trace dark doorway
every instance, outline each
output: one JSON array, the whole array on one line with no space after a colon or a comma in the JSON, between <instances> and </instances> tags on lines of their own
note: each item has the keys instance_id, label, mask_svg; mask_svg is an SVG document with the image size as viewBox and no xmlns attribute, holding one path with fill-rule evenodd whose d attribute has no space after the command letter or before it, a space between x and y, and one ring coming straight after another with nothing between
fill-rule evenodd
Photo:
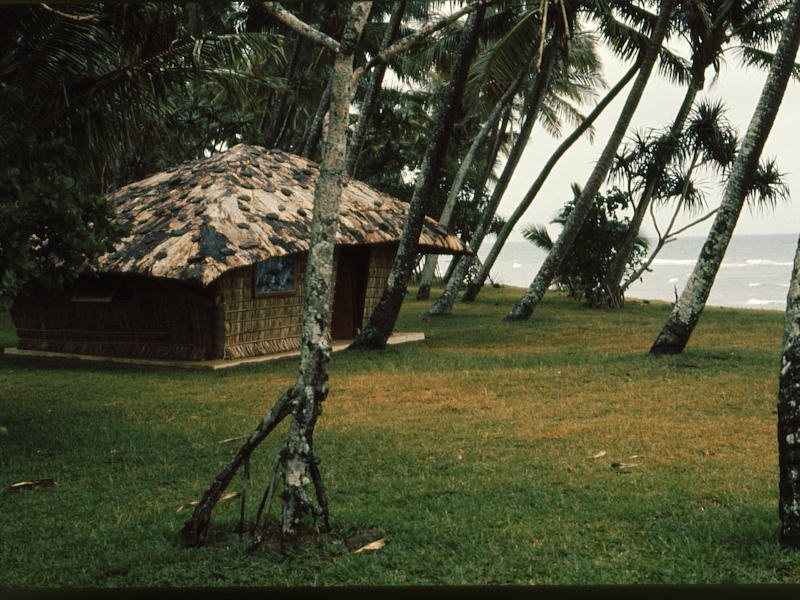
<instances>
[{"instance_id":1,"label":"dark doorway","mask_svg":"<svg viewBox=\"0 0 800 600\"><path fill-rule=\"evenodd\" d=\"M369 265L369 247L344 247L339 250L338 264L334 292L332 315L331 333L333 339L351 339L357 336L362 324Z\"/></svg>"}]
</instances>

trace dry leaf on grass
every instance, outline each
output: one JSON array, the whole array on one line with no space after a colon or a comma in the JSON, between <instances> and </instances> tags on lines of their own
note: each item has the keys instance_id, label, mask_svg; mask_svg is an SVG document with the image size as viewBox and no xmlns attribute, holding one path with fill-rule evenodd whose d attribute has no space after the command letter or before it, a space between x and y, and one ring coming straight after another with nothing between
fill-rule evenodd
<instances>
[{"instance_id":1,"label":"dry leaf on grass","mask_svg":"<svg viewBox=\"0 0 800 600\"><path fill-rule=\"evenodd\" d=\"M607 454L606 451L603 450L592 456L591 459L598 459L603 457Z\"/></svg>"},{"instance_id":2,"label":"dry leaf on grass","mask_svg":"<svg viewBox=\"0 0 800 600\"><path fill-rule=\"evenodd\" d=\"M377 550L384 547L386 544L386 542L383 538L372 542L354 551L353 553L359 553L366 550Z\"/></svg>"},{"instance_id":3,"label":"dry leaf on grass","mask_svg":"<svg viewBox=\"0 0 800 600\"><path fill-rule=\"evenodd\" d=\"M240 439L247 437L246 435L240 435L242 436L238 436L225 439L221 440L216 443L221 444L222 444Z\"/></svg>"},{"instance_id":4,"label":"dry leaf on grass","mask_svg":"<svg viewBox=\"0 0 800 600\"><path fill-rule=\"evenodd\" d=\"M237 491L236 492L232 492L225 495L221 497L218 501L219 502L225 501L232 498L236 497L241 496L241 492ZM193 501L180 505L176 511L176 512L180 512L186 508L199 504L199 501Z\"/></svg>"},{"instance_id":5,"label":"dry leaf on grass","mask_svg":"<svg viewBox=\"0 0 800 600\"><path fill-rule=\"evenodd\" d=\"M51 478L46 478L42 479L36 479L28 481L20 482L11 485L5 490L10 492L15 491L19 491L25 489L40 489L55 486L55 481Z\"/></svg>"}]
</instances>

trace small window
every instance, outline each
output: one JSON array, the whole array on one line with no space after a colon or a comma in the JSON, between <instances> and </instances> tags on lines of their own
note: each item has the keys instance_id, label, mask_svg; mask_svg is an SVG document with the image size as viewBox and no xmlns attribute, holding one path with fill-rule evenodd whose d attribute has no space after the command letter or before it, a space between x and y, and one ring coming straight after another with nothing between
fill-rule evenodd
<instances>
[{"instance_id":1,"label":"small window","mask_svg":"<svg viewBox=\"0 0 800 600\"><path fill-rule=\"evenodd\" d=\"M290 256L284 256L280 257L274 257L255 265L255 277L254 290L256 295L293 292L295 289L295 258Z\"/></svg>"},{"instance_id":2,"label":"small window","mask_svg":"<svg viewBox=\"0 0 800 600\"><path fill-rule=\"evenodd\" d=\"M72 302L81 302L104 303L126 301L134 301L133 285L128 281L103 278L98 279L82 279L78 283L72 298Z\"/></svg>"}]
</instances>

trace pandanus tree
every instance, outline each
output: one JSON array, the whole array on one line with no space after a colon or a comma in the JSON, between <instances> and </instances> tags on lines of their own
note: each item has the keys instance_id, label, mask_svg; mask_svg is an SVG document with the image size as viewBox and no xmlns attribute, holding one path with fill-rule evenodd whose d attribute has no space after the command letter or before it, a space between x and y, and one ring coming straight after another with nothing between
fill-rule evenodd
<instances>
[{"instance_id":1,"label":"pandanus tree","mask_svg":"<svg viewBox=\"0 0 800 600\"><path fill-rule=\"evenodd\" d=\"M660 11L651 34L641 65L618 119L595 166L558 238L545 259L537 275L523 296L506 316L504 320L520 320L529 318L541 300L558 271L560 263L564 260L600 187L605 179L642 95L668 30L674 4L674 0L664 0L660 5Z\"/></svg>"},{"instance_id":2,"label":"pandanus tree","mask_svg":"<svg viewBox=\"0 0 800 600\"><path fill-rule=\"evenodd\" d=\"M674 354L682 351L699 319L724 256L749 190L753 188L753 182L762 151L779 109L792 72L800 38L800 7L797 2L793 2L786 18L768 76L757 105L732 167L720 206L688 282L660 333L650 350L650 354Z\"/></svg>"},{"instance_id":3,"label":"pandanus tree","mask_svg":"<svg viewBox=\"0 0 800 600\"><path fill-rule=\"evenodd\" d=\"M661 250L681 234L713 217L719 208L708 208L706 201L707 194L697 185L694 177L698 171L704 170L724 182L729 175L739 143L734 129L724 116L723 104L704 101L695 107L693 115L681 140L681 148L664 176L664 193L657 196L650 206L650 213L657 240L652 250L642 265L625 279L619 290L623 293L646 272ZM751 208L772 208L778 201L788 198L788 188L774 160L765 160L759 164L748 187L745 198ZM663 208L672 205L666 226L660 226L653 207ZM678 225L678 217L682 214L688 215L689 221Z\"/></svg>"},{"instance_id":4,"label":"pandanus tree","mask_svg":"<svg viewBox=\"0 0 800 600\"><path fill-rule=\"evenodd\" d=\"M690 79L683 100L671 125L658 142L643 185L626 240L612 264L604 280L602 304L611 307L622 305L621 283L625 273L625 264L651 203L671 161L679 149L686 122L698 93L703 89L707 70L712 67L715 73L719 72L721 59L726 50L735 45L745 63L763 60L765 46L773 42L782 22L782 15L786 3L769 0L734 1L730 0L714 0L710 2L679 2L674 27L688 45L691 53Z\"/></svg>"},{"instance_id":5,"label":"pandanus tree","mask_svg":"<svg viewBox=\"0 0 800 600\"><path fill-rule=\"evenodd\" d=\"M628 189L632 197L644 193L649 194L648 207L658 239L646 262L619 287L620 302L625 289L645 272L662 248L680 233L710 217L708 213L677 230L674 229L679 215L685 212L696 216L705 207L705 196L696 182L696 173L708 171L719 178L724 178L734 158L737 142L735 130L725 117L725 109L721 103L703 100L696 105L689 116L685 128L670 150L670 157L662 166L665 139L671 135L671 128L661 131L651 130L642 134L637 133L618 155L610 175ZM666 207L673 204L673 212L666 228L660 228L653 209ZM595 302L599 306L607 306L607 273ZM662 171L656 185L652 184L652 171L657 167ZM611 269L615 268L619 258L618 254L611 263ZM627 254L628 250L626 241L621 250Z\"/></svg>"},{"instance_id":6,"label":"pandanus tree","mask_svg":"<svg viewBox=\"0 0 800 600\"><path fill-rule=\"evenodd\" d=\"M312 27L278 4L264 3L264 7L277 19L312 42L321 45L334 55L328 130L323 143L323 160L316 184L303 310L300 363L295 384L279 399L236 453L233 459L214 479L180 532L183 543L189 546L199 546L209 539L212 511L240 468L244 465L246 490L251 454L282 420L291 416L287 439L276 459L274 473L261 501L252 532L259 532L258 544L270 531L269 512L279 481L283 487L283 504L278 523L282 545L295 541L306 516L312 516L317 530L329 530L327 499L321 476L320 459L314 450L313 438L322 403L327 396L328 368L331 354L329 324L333 270L333 255L346 153L346 135L353 82L364 73L367 65L354 69L353 60L359 38L370 9L370 2L354 2L349 6L340 4L332 8L339 17L346 14L345 26L338 41ZM426 24L409 37L397 43L395 52L413 44L432 31L449 23L446 18L439 22ZM392 49L387 49L385 55L373 57L374 63L386 59Z\"/></svg>"}]
</instances>

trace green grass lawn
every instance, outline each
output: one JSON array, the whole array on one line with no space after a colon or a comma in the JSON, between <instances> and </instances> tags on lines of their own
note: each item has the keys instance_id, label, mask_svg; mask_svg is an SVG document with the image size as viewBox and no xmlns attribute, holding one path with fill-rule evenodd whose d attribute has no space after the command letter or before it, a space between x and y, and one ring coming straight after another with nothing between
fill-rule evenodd
<instances>
[{"instance_id":1,"label":"green grass lawn","mask_svg":"<svg viewBox=\"0 0 800 600\"><path fill-rule=\"evenodd\" d=\"M408 300L397 327L402 331L424 331L428 340L377 352L344 352L333 355L330 393L315 437L329 496L333 529L338 539L372 528L388 544L379 550L356 553L338 541L287 556L271 551L248 553L248 542L230 534L239 519L238 498L220 504L213 514L219 543L199 549L182 549L175 538L192 509L177 510L200 496L239 443L220 441L249 433L283 391L293 383L297 364L289 361L216 372L187 372L0 356L0 422L10 433L0 440L0 488L36 478L54 478L55 487L0 494L0 586L198 586L500 584L769 583L800 582L800 555L778 548L776 419L775 414L782 313L707 308L686 350L681 356L653 358L646 353L670 310L667 304L632 301L617 312L592 311L552 292L530 320L514 324L501 320L522 292L511 288L486 290L473 305L457 304L451 317L420 321L427 304ZM287 429L285 423L254 454L248 510L252 517ZM0 313L0 344L16 342L8 316Z\"/></svg>"}]
</instances>

